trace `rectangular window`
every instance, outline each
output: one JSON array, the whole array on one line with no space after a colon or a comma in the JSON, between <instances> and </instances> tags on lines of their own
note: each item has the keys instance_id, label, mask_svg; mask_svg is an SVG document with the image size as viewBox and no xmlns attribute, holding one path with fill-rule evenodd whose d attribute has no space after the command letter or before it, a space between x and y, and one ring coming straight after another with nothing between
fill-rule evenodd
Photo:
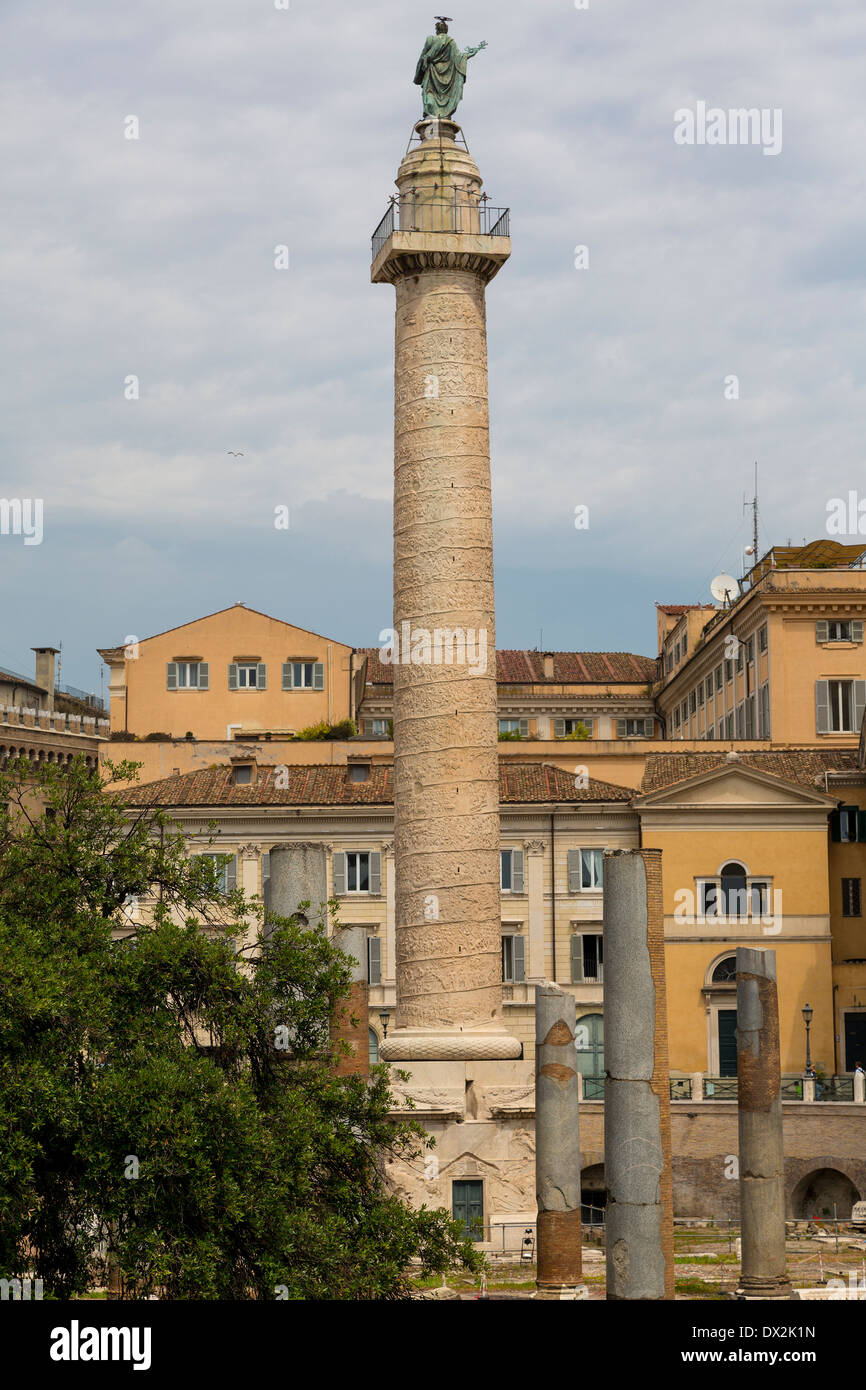
<instances>
[{"instance_id":1,"label":"rectangular window","mask_svg":"<svg viewBox=\"0 0 866 1390\"><path fill-rule=\"evenodd\" d=\"M522 894L524 890L524 854L522 850L514 849L508 849L500 851L501 878L501 891Z\"/></svg>"},{"instance_id":2,"label":"rectangular window","mask_svg":"<svg viewBox=\"0 0 866 1390\"><path fill-rule=\"evenodd\" d=\"M769 885L766 881L749 880L749 890L751 902L751 916L767 916L769 912Z\"/></svg>"},{"instance_id":3,"label":"rectangular window","mask_svg":"<svg viewBox=\"0 0 866 1390\"><path fill-rule=\"evenodd\" d=\"M529 722L528 718L524 719L516 718L500 718L498 722L498 730L500 734L510 733L511 734L519 734L521 738L528 738L529 734Z\"/></svg>"},{"instance_id":4,"label":"rectangular window","mask_svg":"<svg viewBox=\"0 0 866 1390\"><path fill-rule=\"evenodd\" d=\"M603 983L603 935L599 930L592 931L575 931L571 938L570 946L571 964L571 983Z\"/></svg>"},{"instance_id":5,"label":"rectangular window","mask_svg":"<svg viewBox=\"0 0 866 1390\"><path fill-rule=\"evenodd\" d=\"M725 736L729 741L734 739L734 713L730 713L726 716L725 723Z\"/></svg>"},{"instance_id":6,"label":"rectangular window","mask_svg":"<svg viewBox=\"0 0 866 1390\"><path fill-rule=\"evenodd\" d=\"M369 985L380 985L382 981L381 954L382 942L378 935L368 935L367 940L367 980Z\"/></svg>"},{"instance_id":7,"label":"rectangular window","mask_svg":"<svg viewBox=\"0 0 866 1390\"><path fill-rule=\"evenodd\" d=\"M237 856L210 852L202 855L202 857L212 860L217 869L217 878L218 892L224 895L234 891L237 886Z\"/></svg>"},{"instance_id":8,"label":"rectangular window","mask_svg":"<svg viewBox=\"0 0 866 1390\"><path fill-rule=\"evenodd\" d=\"M582 890L597 890L603 887L603 849L580 849L580 865L581 869L580 884Z\"/></svg>"},{"instance_id":9,"label":"rectangular window","mask_svg":"<svg viewBox=\"0 0 866 1390\"><path fill-rule=\"evenodd\" d=\"M670 673L673 667L673 654L669 649L666 654L666 673Z\"/></svg>"},{"instance_id":10,"label":"rectangular window","mask_svg":"<svg viewBox=\"0 0 866 1390\"><path fill-rule=\"evenodd\" d=\"M680 657L680 645L679 640L675 645L674 652L674 656L675 662L679 663Z\"/></svg>"},{"instance_id":11,"label":"rectangular window","mask_svg":"<svg viewBox=\"0 0 866 1390\"><path fill-rule=\"evenodd\" d=\"M713 881L700 883L700 891L701 913L705 917L718 915L718 898L719 888L717 883Z\"/></svg>"},{"instance_id":12,"label":"rectangular window","mask_svg":"<svg viewBox=\"0 0 866 1390\"><path fill-rule=\"evenodd\" d=\"M758 636L758 645L759 651L763 652L767 650L768 646L768 629L766 623L759 629Z\"/></svg>"},{"instance_id":13,"label":"rectangular window","mask_svg":"<svg viewBox=\"0 0 866 1390\"><path fill-rule=\"evenodd\" d=\"M686 654L688 645L688 641L687 632L684 632L681 641L682 647L682 651L684 655Z\"/></svg>"},{"instance_id":14,"label":"rectangular window","mask_svg":"<svg viewBox=\"0 0 866 1390\"><path fill-rule=\"evenodd\" d=\"M726 659L724 662L725 680L729 682L733 680L733 675L734 663L732 659Z\"/></svg>"},{"instance_id":15,"label":"rectangular window","mask_svg":"<svg viewBox=\"0 0 866 1390\"><path fill-rule=\"evenodd\" d=\"M570 717L566 718L554 718L554 737L558 739L568 737L579 733L583 729L589 737L593 737L594 722L592 718Z\"/></svg>"},{"instance_id":16,"label":"rectangular window","mask_svg":"<svg viewBox=\"0 0 866 1390\"><path fill-rule=\"evenodd\" d=\"M389 720L386 718L368 718L363 721L364 730L364 734L369 737L389 737Z\"/></svg>"},{"instance_id":17,"label":"rectangular window","mask_svg":"<svg viewBox=\"0 0 866 1390\"><path fill-rule=\"evenodd\" d=\"M675 729L679 729L680 725L680 711L678 706L674 711L674 715L673 720Z\"/></svg>"},{"instance_id":18,"label":"rectangular window","mask_svg":"<svg viewBox=\"0 0 866 1390\"><path fill-rule=\"evenodd\" d=\"M856 680L820 680L815 683L816 697L816 727L818 733L837 732L859 732L866 704L866 681Z\"/></svg>"},{"instance_id":19,"label":"rectangular window","mask_svg":"<svg viewBox=\"0 0 866 1390\"><path fill-rule=\"evenodd\" d=\"M745 737L746 722L744 703L740 703L737 708L736 713L736 738L742 741Z\"/></svg>"},{"instance_id":20,"label":"rectangular window","mask_svg":"<svg viewBox=\"0 0 866 1390\"><path fill-rule=\"evenodd\" d=\"M324 690L324 663L308 661L293 661L282 664L282 688L294 690L305 689Z\"/></svg>"},{"instance_id":21,"label":"rectangular window","mask_svg":"<svg viewBox=\"0 0 866 1390\"><path fill-rule=\"evenodd\" d=\"M754 661L754 638L752 635L747 641L745 645L746 647L746 654L745 658L747 664L752 664Z\"/></svg>"},{"instance_id":22,"label":"rectangular window","mask_svg":"<svg viewBox=\"0 0 866 1390\"><path fill-rule=\"evenodd\" d=\"M340 851L333 854L333 893L338 896L350 893L369 893L373 895L381 895L381 856L379 852Z\"/></svg>"},{"instance_id":23,"label":"rectangular window","mask_svg":"<svg viewBox=\"0 0 866 1390\"><path fill-rule=\"evenodd\" d=\"M205 662L193 661L176 661L167 663L166 689L171 690L194 689L207 690L209 685L209 664Z\"/></svg>"},{"instance_id":24,"label":"rectangular window","mask_svg":"<svg viewBox=\"0 0 866 1390\"><path fill-rule=\"evenodd\" d=\"M764 739L770 739L770 715L769 684L765 683L759 690L759 724L758 737Z\"/></svg>"},{"instance_id":25,"label":"rectangular window","mask_svg":"<svg viewBox=\"0 0 866 1390\"><path fill-rule=\"evenodd\" d=\"M755 739L755 698L752 694L745 702L745 735L746 739Z\"/></svg>"},{"instance_id":26,"label":"rectangular window","mask_svg":"<svg viewBox=\"0 0 866 1390\"><path fill-rule=\"evenodd\" d=\"M681 708L681 721L684 726L688 720L688 711L687 702L683 701Z\"/></svg>"},{"instance_id":27,"label":"rectangular window","mask_svg":"<svg viewBox=\"0 0 866 1390\"><path fill-rule=\"evenodd\" d=\"M738 642L736 658L736 668L738 672L742 672L744 668L744 645L742 642Z\"/></svg>"},{"instance_id":28,"label":"rectangular window","mask_svg":"<svg viewBox=\"0 0 866 1390\"><path fill-rule=\"evenodd\" d=\"M704 700L704 686L702 681L697 689L697 703L698 707L703 708Z\"/></svg>"},{"instance_id":29,"label":"rectangular window","mask_svg":"<svg viewBox=\"0 0 866 1390\"><path fill-rule=\"evenodd\" d=\"M521 983L525 981L525 939L521 934L502 934L501 940L502 948L502 980L506 983Z\"/></svg>"},{"instance_id":30,"label":"rectangular window","mask_svg":"<svg viewBox=\"0 0 866 1390\"><path fill-rule=\"evenodd\" d=\"M716 691L721 691L723 687L723 668L721 664L715 669L715 687Z\"/></svg>"},{"instance_id":31,"label":"rectangular window","mask_svg":"<svg viewBox=\"0 0 866 1390\"><path fill-rule=\"evenodd\" d=\"M866 812L854 805L846 805L833 812L831 816L831 837L834 842L852 843L866 841Z\"/></svg>"},{"instance_id":32,"label":"rectangular window","mask_svg":"<svg viewBox=\"0 0 866 1390\"><path fill-rule=\"evenodd\" d=\"M861 917L861 878L842 878L842 908L843 916L850 917Z\"/></svg>"},{"instance_id":33,"label":"rectangular window","mask_svg":"<svg viewBox=\"0 0 866 1390\"><path fill-rule=\"evenodd\" d=\"M708 703L713 699L713 676L711 673L706 679L706 696Z\"/></svg>"},{"instance_id":34,"label":"rectangular window","mask_svg":"<svg viewBox=\"0 0 866 1390\"><path fill-rule=\"evenodd\" d=\"M816 624L816 639L817 643L832 642L846 642L863 643L863 620L819 620Z\"/></svg>"},{"instance_id":35,"label":"rectangular window","mask_svg":"<svg viewBox=\"0 0 866 1390\"><path fill-rule=\"evenodd\" d=\"M654 722L652 718L634 718L630 719L617 719L617 738L646 738L652 736Z\"/></svg>"}]
</instances>

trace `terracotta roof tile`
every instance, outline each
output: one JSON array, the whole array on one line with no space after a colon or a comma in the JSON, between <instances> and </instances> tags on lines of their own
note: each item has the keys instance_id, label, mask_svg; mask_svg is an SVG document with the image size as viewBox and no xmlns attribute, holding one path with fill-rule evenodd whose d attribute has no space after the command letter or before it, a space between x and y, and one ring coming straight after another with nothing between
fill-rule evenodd
<instances>
[{"instance_id":1,"label":"terracotta roof tile","mask_svg":"<svg viewBox=\"0 0 866 1390\"><path fill-rule=\"evenodd\" d=\"M740 751L733 763L762 770L773 776L812 788L822 781L825 771L858 768L857 751L821 749L793 749L776 751ZM726 752L694 752L650 754L647 758L640 794L646 794L688 779L725 764L728 760Z\"/></svg>"},{"instance_id":2,"label":"terracotta roof tile","mask_svg":"<svg viewBox=\"0 0 866 1390\"><path fill-rule=\"evenodd\" d=\"M276 787L276 767L259 767L255 785L235 785L231 778L231 769L228 765L177 775L130 789L122 798L129 806L198 807L266 805L270 806L387 805L393 804L393 770L391 765L373 764L366 782L351 782L343 765L295 765L287 767L288 788ZM629 802L635 790L590 778L588 788L576 788L574 775L552 765L500 759L500 801L513 804L560 802Z\"/></svg>"},{"instance_id":3,"label":"terracotta roof tile","mask_svg":"<svg viewBox=\"0 0 866 1390\"><path fill-rule=\"evenodd\" d=\"M543 653L535 650L500 649L496 651L497 681L500 685L517 684L647 684L659 678L657 658L623 652L553 652L553 676L544 676ZM378 648L367 648L360 652L367 657L367 683L390 685L393 679L391 666L381 663Z\"/></svg>"}]
</instances>

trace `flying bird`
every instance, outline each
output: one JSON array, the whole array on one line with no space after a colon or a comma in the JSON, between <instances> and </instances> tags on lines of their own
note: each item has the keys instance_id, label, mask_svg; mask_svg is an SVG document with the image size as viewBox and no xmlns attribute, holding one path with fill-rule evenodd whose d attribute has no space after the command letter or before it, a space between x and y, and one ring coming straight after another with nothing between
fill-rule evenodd
<instances>
[{"instance_id":1,"label":"flying bird","mask_svg":"<svg viewBox=\"0 0 866 1390\"><path fill-rule=\"evenodd\" d=\"M242 457L245 455L241 452L231 451L227 451L227 455L228 454L235 457Z\"/></svg>"}]
</instances>

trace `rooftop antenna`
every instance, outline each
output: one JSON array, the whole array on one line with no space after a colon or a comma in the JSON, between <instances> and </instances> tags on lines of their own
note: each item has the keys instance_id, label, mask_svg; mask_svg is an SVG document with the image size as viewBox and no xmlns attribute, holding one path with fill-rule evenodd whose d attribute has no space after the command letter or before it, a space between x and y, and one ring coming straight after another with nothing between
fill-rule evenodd
<instances>
[{"instance_id":1,"label":"rooftop antenna","mask_svg":"<svg viewBox=\"0 0 866 1390\"><path fill-rule=\"evenodd\" d=\"M753 536L751 552L747 548L745 552L747 555L751 553L752 558L752 565L757 564L759 555L758 548L758 464L755 460L754 467L754 497L749 503L744 494L743 505L743 512L751 508L753 516Z\"/></svg>"}]
</instances>

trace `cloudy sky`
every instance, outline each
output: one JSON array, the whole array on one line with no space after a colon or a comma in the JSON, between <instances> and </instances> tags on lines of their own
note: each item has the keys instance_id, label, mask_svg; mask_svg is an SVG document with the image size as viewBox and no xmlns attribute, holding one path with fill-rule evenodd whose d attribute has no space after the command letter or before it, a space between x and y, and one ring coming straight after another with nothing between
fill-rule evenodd
<instances>
[{"instance_id":1,"label":"cloudy sky","mask_svg":"<svg viewBox=\"0 0 866 1390\"><path fill-rule=\"evenodd\" d=\"M163 630L238 601L356 645L372 645L390 621L393 289L369 284L370 243L421 104L412 72L433 16L415 2L276 0L4 0L2 19L2 386L2 497L44 499L43 543L0 534L3 587L0 665L30 672L33 644L63 643L62 680L99 691L98 647ZM864 216L866 11L859 0L698 0L480 3L462 4L450 28L461 46L489 42L472 62L459 117L493 203L512 207L512 259L488 291L498 630L499 645L655 652L655 602L703 601L719 569L739 574L752 523L741 507L759 460L762 545L825 535L827 500L865 486ZM674 112L698 105L782 110L782 149L674 143ZM274 529L274 507L290 507L290 530ZM575 506L589 506L589 530L574 529ZM289 246L289 269L274 268L274 246ZM589 268L575 269L575 246L589 247ZM125 380L139 378L139 400L125 400ZM129 115L138 118L139 139L125 139ZM740 398L725 399L734 374Z\"/></svg>"}]
</instances>

